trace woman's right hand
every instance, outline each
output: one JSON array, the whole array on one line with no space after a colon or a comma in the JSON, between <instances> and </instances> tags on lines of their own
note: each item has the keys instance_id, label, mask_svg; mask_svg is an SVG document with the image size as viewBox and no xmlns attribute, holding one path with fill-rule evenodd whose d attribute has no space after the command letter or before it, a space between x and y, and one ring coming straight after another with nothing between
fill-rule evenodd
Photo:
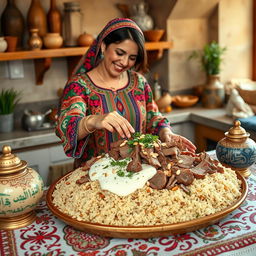
<instances>
[{"instance_id":1,"label":"woman's right hand","mask_svg":"<svg viewBox=\"0 0 256 256\"><path fill-rule=\"evenodd\" d=\"M130 138L132 133L136 132L135 131L134 129L128 121L128 120L123 117L115 111L102 115L93 115L88 119L86 124L87 126L90 130L97 129L105 129L111 132L117 131L122 138Z\"/></svg>"}]
</instances>

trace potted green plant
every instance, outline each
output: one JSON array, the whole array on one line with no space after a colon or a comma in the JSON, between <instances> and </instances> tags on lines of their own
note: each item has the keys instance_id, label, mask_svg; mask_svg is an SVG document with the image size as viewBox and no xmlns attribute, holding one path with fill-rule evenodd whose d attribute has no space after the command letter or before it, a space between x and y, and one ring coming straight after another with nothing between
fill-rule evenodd
<instances>
[{"instance_id":1,"label":"potted green plant","mask_svg":"<svg viewBox=\"0 0 256 256\"><path fill-rule=\"evenodd\" d=\"M224 86L220 81L220 77L221 65L223 62L223 56L226 51L226 47L221 47L217 42L213 41L210 43L205 45L202 52L196 51L192 52L188 59L196 58L200 60L202 68L207 76L207 82L203 89L202 96L202 105L207 108L217 108L222 106L224 102L225 93L224 92Z\"/></svg>"},{"instance_id":2,"label":"potted green plant","mask_svg":"<svg viewBox=\"0 0 256 256\"><path fill-rule=\"evenodd\" d=\"M0 132L10 132L13 130L14 124L14 112L15 108L18 103L20 99L21 93L12 88L10 89L2 89L0 93Z\"/></svg>"}]
</instances>

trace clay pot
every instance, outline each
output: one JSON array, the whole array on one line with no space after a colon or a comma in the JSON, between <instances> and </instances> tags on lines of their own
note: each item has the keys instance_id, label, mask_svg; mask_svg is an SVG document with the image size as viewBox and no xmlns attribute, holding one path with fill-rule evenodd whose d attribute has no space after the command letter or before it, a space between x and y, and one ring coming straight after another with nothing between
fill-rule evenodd
<instances>
[{"instance_id":1,"label":"clay pot","mask_svg":"<svg viewBox=\"0 0 256 256\"><path fill-rule=\"evenodd\" d=\"M42 37L46 35L47 31L47 19L46 14L41 4L40 0L32 0L28 12L27 17L27 21L29 32L31 28L32 29L37 28L39 36Z\"/></svg>"},{"instance_id":2,"label":"clay pot","mask_svg":"<svg viewBox=\"0 0 256 256\"><path fill-rule=\"evenodd\" d=\"M0 52L5 52L7 48L7 43L5 39L3 38L5 37L0 37Z\"/></svg>"},{"instance_id":3,"label":"clay pot","mask_svg":"<svg viewBox=\"0 0 256 256\"><path fill-rule=\"evenodd\" d=\"M50 3L50 8L47 14L47 18L48 30L50 33L59 33L61 36L62 34L62 19L61 14L56 4L56 0L51 0Z\"/></svg>"},{"instance_id":4,"label":"clay pot","mask_svg":"<svg viewBox=\"0 0 256 256\"><path fill-rule=\"evenodd\" d=\"M40 50L42 47L42 40L38 34L38 31L40 31L36 28L32 29L30 29L31 36L30 37L28 43L30 49L33 50Z\"/></svg>"},{"instance_id":5,"label":"clay pot","mask_svg":"<svg viewBox=\"0 0 256 256\"><path fill-rule=\"evenodd\" d=\"M18 48L22 48L22 39L24 35L24 19L21 12L17 7L15 3L15 0L8 0L5 8L3 11L1 18L1 24L2 32L4 36L13 36L18 37L18 39L17 44Z\"/></svg>"},{"instance_id":6,"label":"clay pot","mask_svg":"<svg viewBox=\"0 0 256 256\"><path fill-rule=\"evenodd\" d=\"M56 49L61 47L63 43L63 39L60 35L59 33L47 33L45 37L44 36L43 41L45 48L52 49Z\"/></svg>"},{"instance_id":7,"label":"clay pot","mask_svg":"<svg viewBox=\"0 0 256 256\"><path fill-rule=\"evenodd\" d=\"M27 167L27 162L19 159L18 157L11 153L11 147L7 145L2 147L3 155L0 156L0 189L1 199L0 210L1 214L0 219L0 229L15 229L20 228L26 226L30 224L35 220L36 216L35 208L41 199L43 195L43 191L44 185L39 173L31 168Z\"/></svg>"},{"instance_id":8,"label":"clay pot","mask_svg":"<svg viewBox=\"0 0 256 256\"><path fill-rule=\"evenodd\" d=\"M16 51L18 39L18 37L12 36L5 36L5 39L7 43L7 50L5 51L9 52L13 52Z\"/></svg>"},{"instance_id":9,"label":"clay pot","mask_svg":"<svg viewBox=\"0 0 256 256\"><path fill-rule=\"evenodd\" d=\"M88 34L86 32L82 34L78 37L77 42L79 46L89 46L93 43L94 39L92 35Z\"/></svg>"}]
</instances>

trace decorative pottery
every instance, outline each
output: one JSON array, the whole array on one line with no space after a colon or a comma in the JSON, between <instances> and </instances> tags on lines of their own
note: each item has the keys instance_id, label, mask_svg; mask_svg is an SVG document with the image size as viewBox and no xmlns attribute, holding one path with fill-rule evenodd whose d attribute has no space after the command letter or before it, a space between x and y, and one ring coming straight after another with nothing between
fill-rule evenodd
<instances>
[{"instance_id":1,"label":"decorative pottery","mask_svg":"<svg viewBox=\"0 0 256 256\"><path fill-rule=\"evenodd\" d=\"M5 52L7 48L7 43L4 37L0 37L0 52Z\"/></svg>"},{"instance_id":2,"label":"decorative pottery","mask_svg":"<svg viewBox=\"0 0 256 256\"><path fill-rule=\"evenodd\" d=\"M256 159L256 144L253 140L249 138L250 134L244 130L240 125L240 121L236 120L233 127L229 129L229 131L225 133L225 137L218 142L216 149L216 154L218 159L222 164L232 168L240 173L247 178L250 174L249 167L255 163Z\"/></svg>"},{"instance_id":3,"label":"decorative pottery","mask_svg":"<svg viewBox=\"0 0 256 256\"><path fill-rule=\"evenodd\" d=\"M7 133L13 131L14 127L14 114L12 113L8 114L1 114L0 117L0 133Z\"/></svg>"},{"instance_id":4,"label":"decorative pottery","mask_svg":"<svg viewBox=\"0 0 256 256\"><path fill-rule=\"evenodd\" d=\"M41 176L37 172L31 168L27 167L27 162L19 159L18 157L11 153L11 147L6 145L2 149L2 155L0 158L0 229L13 229L20 228L26 226L30 224L34 221L36 217L36 213L34 211L43 194L43 190L44 186Z\"/></svg>"},{"instance_id":5,"label":"decorative pottery","mask_svg":"<svg viewBox=\"0 0 256 256\"><path fill-rule=\"evenodd\" d=\"M42 37L46 35L47 31L47 19L46 14L41 4L40 0L32 0L28 11L27 18L27 22L29 31L32 29L37 28L39 36Z\"/></svg>"},{"instance_id":6,"label":"decorative pottery","mask_svg":"<svg viewBox=\"0 0 256 256\"><path fill-rule=\"evenodd\" d=\"M155 42L161 41L160 40L164 34L165 32L165 30L161 29L156 29L152 30L149 30L143 31L146 41Z\"/></svg>"},{"instance_id":7,"label":"decorative pottery","mask_svg":"<svg viewBox=\"0 0 256 256\"><path fill-rule=\"evenodd\" d=\"M156 101L156 103L158 107L161 112L165 112L165 108L171 104L172 100L172 96L167 92L163 94L163 96Z\"/></svg>"},{"instance_id":8,"label":"decorative pottery","mask_svg":"<svg viewBox=\"0 0 256 256\"><path fill-rule=\"evenodd\" d=\"M48 31L51 33L59 33L61 36L62 34L62 17L60 12L56 4L56 0L50 0L50 8L47 14L47 19Z\"/></svg>"},{"instance_id":9,"label":"decorative pottery","mask_svg":"<svg viewBox=\"0 0 256 256\"><path fill-rule=\"evenodd\" d=\"M78 2L65 2L64 5L64 31L65 33L64 38L64 42L66 46L77 46L77 40L80 35L81 35L82 31L82 23L83 16L80 9L80 3Z\"/></svg>"},{"instance_id":10,"label":"decorative pottery","mask_svg":"<svg viewBox=\"0 0 256 256\"><path fill-rule=\"evenodd\" d=\"M141 29L143 31L152 30L154 26L154 23L152 17L147 14L148 6L145 2L141 2L132 6L133 12L134 13L131 19L134 20Z\"/></svg>"},{"instance_id":11,"label":"decorative pottery","mask_svg":"<svg viewBox=\"0 0 256 256\"><path fill-rule=\"evenodd\" d=\"M7 43L7 50L5 51L9 52L13 52L16 51L17 47L18 39L18 37L12 36L5 36L5 39Z\"/></svg>"},{"instance_id":12,"label":"decorative pottery","mask_svg":"<svg viewBox=\"0 0 256 256\"><path fill-rule=\"evenodd\" d=\"M43 44L42 40L38 34L38 29L36 28L32 29L30 29L31 36L30 37L28 41L29 48L32 50L40 50L42 48L42 44Z\"/></svg>"},{"instance_id":13,"label":"decorative pottery","mask_svg":"<svg viewBox=\"0 0 256 256\"><path fill-rule=\"evenodd\" d=\"M224 102L225 96L224 86L220 81L219 75L209 75L208 78L208 83L204 86L202 94L202 106L206 108L210 108L210 109L222 107Z\"/></svg>"},{"instance_id":14,"label":"decorative pottery","mask_svg":"<svg viewBox=\"0 0 256 256\"><path fill-rule=\"evenodd\" d=\"M85 32L85 33L82 34L78 37L77 42L79 46L89 46L93 43L94 39L92 35Z\"/></svg>"},{"instance_id":15,"label":"decorative pottery","mask_svg":"<svg viewBox=\"0 0 256 256\"><path fill-rule=\"evenodd\" d=\"M60 35L59 33L47 33L45 37L43 39L43 43L45 47L45 48L52 49L56 49L61 47L63 43L63 39Z\"/></svg>"},{"instance_id":16,"label":"decorative pottery","mask_svg":"<svg viewBox=\"0 0 256 256\"><path fill-rule=\"evenodd\" d=\"M199 98L198 96L194 95L177 95L175 96L174 96L172 100L172 104L177 107L185 108L186 107L190 107L194 105L198 102Z\"/></svg>"},{"instance_id":17,"label":"decorative pottery","mask_svg":"<svg viewBox=\"0 0 256 256\"><path fill-rule=\"evenodd\" d=\"M15 0L8 0L5 8L2 14L1 18L1 22L2 32L4 36L14 36L18 38L17 46L20 48L22 47L22 39L24 35L24 19L21 12L17 7L15 3Z\"/></svg>"}]
</instances>

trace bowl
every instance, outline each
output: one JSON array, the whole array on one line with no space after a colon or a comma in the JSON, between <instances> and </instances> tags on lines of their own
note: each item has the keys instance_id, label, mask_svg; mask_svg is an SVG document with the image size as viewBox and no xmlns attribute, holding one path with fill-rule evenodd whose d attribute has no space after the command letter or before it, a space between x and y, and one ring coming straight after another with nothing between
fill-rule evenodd
<instances>
[{"instance_id":1,"label":"bowl","mask_svg":"<svg viewBox=\"0 0 256 256\"><path fill-rule=\"evenodd\" d=\"M198 102L199 98L198 96L192 95L177 95L173 97L172 102L174 106L181 107L190 107L194 105Z\"/></svg>"},{"instance_id":2,"label":"bowl","mask_svg":"<svg viewBox=\"0 0 256 256\"><path fill-rule=\"evenodd\" d=\"M160 29L154 29L156 30L151 30L143 31L146 41L155 42L161 41L160 40L162 37L165 31L166 30Z\"/></svg>"}]
</instances>

